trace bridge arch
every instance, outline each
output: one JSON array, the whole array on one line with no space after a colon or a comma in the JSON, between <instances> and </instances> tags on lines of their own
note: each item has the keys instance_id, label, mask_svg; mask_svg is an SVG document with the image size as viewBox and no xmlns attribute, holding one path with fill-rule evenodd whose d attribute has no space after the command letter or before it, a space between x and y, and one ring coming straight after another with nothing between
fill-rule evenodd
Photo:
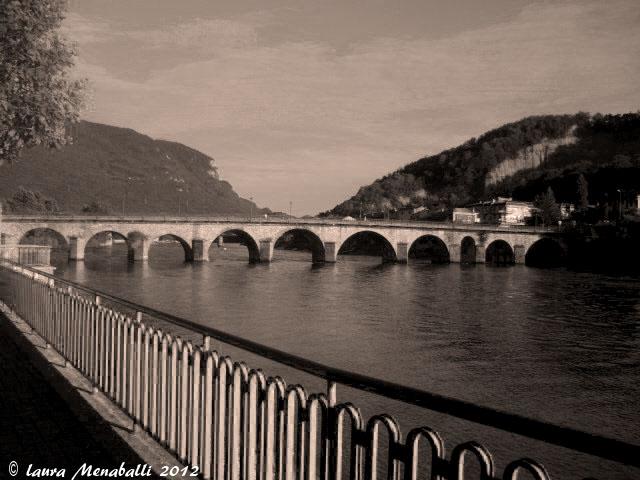
<instances>
[{"instance_id":1,"label":"bridge arch","mask_svg":"<svg viewBox=\"0 0 640 480\"><path fill-rule=\"evenodd\" d=\"M337 250L338 255L354 254L378 256L382 257L383 262L393 262L397 261L397 253L392 243L382 234L372 230L362 230L352 234L343 241Z\"/></svg>"},{"instance_id":2,"label":"bridge arch","mask_svg":"<svg viewBox=\"0 0 640 480\"><path fill-rule=\"evenodd\" d=\"M564 265L566 262L566 251L561 243L551 238L546 237L538 240L531 245L527 250L525 254L525 265L533 267L550 268L558 267Z\"/></svg>"},{"instance_id":3,"label":"bridge arch","mask_svg":"<svg viewBox=\"0 0 640 480\"><path fill-rule=\"evenodd\" d=\"M485 255L485 262L490 265L497 266L511 265L515 264L515 255L513 247L506 241L501 239L496 239L489 244L486 248Z\"/></svg>"},{"instance_id":4,"label":"bridge arch","mask_svg":"<svg viewBox=\"0 0 640 480\"><path fill-rule=\"evenodd\" d=\"M474 238L470 236L465 236L460 243L460 263L465 264L472 264L476 263L477 257L477 247L476 242Z\"/></svg>"},{"instance_id":5,"label":"bridge arch","mask_svg":"<svg viewBox=\"0 0 640 480\"><path fill-rule=\"evenodd\" d=\"M179 244L183 251L184 255L184 261L189 262L193 260L193 251L191 245L184 239L180 236L175 234L167 233L169 234L163 234L158 236L153 239L149 246L149 250L148 255L151 260L153 250L158 250L163 244L167 244L168 248L172 244Z\"/></svg>"},{"instance_id":6,"label":"bridge arch","mask_svg":"<svg viewBox=\"0 0 640 480\"><path fill-rule=\"evenodd\" d=\"M216 248L220 249L224 248L224 245L229 243L243 245L248 249L249 263L255 263L260 262L260 251L258 243L252 235L243 229L237 228L236 229L232 228L221 232L216 236L208 248L209 256L212 261L217 256L218 252Z\"/></svg>"},{"instance_id":7,"label":"bridge arch","mask_svg":"<svg viewBox=\"0 0 640 480\"><path fill-rule=\"evenodd\" d=\"M421 259L429 261L431 263L449 263L451 259L449 250L444 240L438 236L433 234L426 234L419 237L411 243L408 253L409 258Z\"/></svg>"},{"instance_id":8,"label":"bridge arch","mask_svg":"<svg viewBox=\"0 0 640 480\"><path fill-rule=\"evenodd\" d=\"M77 247L83 249L83 255L78 257L90 261L105 257L114 259L121 257L126 261L131 257L129 241L126 235L116 230L103 230L94 232L85 239L84 246L81 244Z\"/></svg>"},{"instance_id":9,"label":"bridge arch","mask_svg":"<svg viewBox=\"0 0 640 480\"><path fill-rule=\"evenodd\" d=\"M47 245L55 248L59 246L68 249L68 241L61 233L56 230L46 227L38 228L40 227L28 230L19 237L18 244L24 245L26 244L43 245Z\"/></svg>"},{"instance_id":10,"label":"bridge arch","mask_svg":"<svg viewBox=\"0 0 640 480\"><path fill-rule=\"evenodd\" d=\"M65 264L69 258L70 246L68 241L63 234L53 229L44 227L42 228L33 228L23 233L18 240L18 244L23 245L45 245L51 247L51 261L53 265L61 266Z\"/></svg>"},{"instance_id":11,"label":"bridge arch","mask_svg":"<svg viewBox=\"0 0 640 480\"><path fill-rule=\"evenodd\" d=\"M324 243L317 234L312 231L305 228L291 228L280 233L275 237L274 248L286 248L294 250L300 250L311 251L312 259L313 263L325 263L325 250Z\"/></svg>"}]
</instances>

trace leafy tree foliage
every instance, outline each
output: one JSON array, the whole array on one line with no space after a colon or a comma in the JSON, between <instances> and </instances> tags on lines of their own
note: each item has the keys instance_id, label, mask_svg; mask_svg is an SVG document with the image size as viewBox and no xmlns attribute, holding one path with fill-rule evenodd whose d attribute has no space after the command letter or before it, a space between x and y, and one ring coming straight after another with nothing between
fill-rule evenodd
<instances>
[{"instance_id":1,"label":"leafy tree foliage","mask_svg":"<svg viewBox=\"0 0 640 480\"><path fill-rule=\"evenodd\" d=\"M555 195L551 187L549 187L545 193L537 195L534 201L534 205L539 211L544 224L548 226L557 225L561 217L560 207L556 201Z\"/></svg>"},{"instance_id":2,"label":"leafy tree foliage","mask_svg":"<svg viewBox=\"0 0 640 480\"><path fill-rule=\"evenodd\" d=\"M29 190L20 185L14 196L6 201L6 208L2 209L9 213L57 213L59 210L57 203L54 199L48 197L39 192Z\"/></svg>"},{"instance_id":3,"label":"leafy tree foliage","mask_svg":"<svg viewBox=\"0 0 640 480\"><path fill-rule=\"evenodd\" d=\"M93 201L88 204L83 205L81 209L82 213L93 214L100 214L104 215L109 213L109 208L102 203L95 201Z\"/></svg>"},{"instance_id":4,"label":"leafy tree foliage","mask_svg":"<svg viewBox=\"0 0 640 480\"><path fill-rule=\"evenodd\" d=\"M588 187L588 183L584 175L581 173L578 177L577 183L578 203L579 208L584 209L588 208L588 193L589 195Z\"/></svg>"},{"instance_id":5,"label":"leafy tree foliage","mask_svg":"<svg viewBox=\"0 0 640 480\"><path fill-rule=\"evenodd\" d=\"M60 146L71 140L66 131L66 123L77 120L82 101L83 81L70 79L69 71L73 64L74 50L59 32L66 5L66 0L0 0L0 161L15 161L23 148L40 144L51 146Z\"/></svg>"}]
</instances>

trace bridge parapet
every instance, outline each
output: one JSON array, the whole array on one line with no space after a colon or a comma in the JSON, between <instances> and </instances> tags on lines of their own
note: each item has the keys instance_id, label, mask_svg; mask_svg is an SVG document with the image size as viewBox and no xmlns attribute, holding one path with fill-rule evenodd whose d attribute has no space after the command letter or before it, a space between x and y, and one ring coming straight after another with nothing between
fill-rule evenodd
<instances>
[{"instance_id":1,"label":"bridge parapet","mask_svg":"<svg viewBox=\"0 0 640 480\"><path fill-rule=\"evenodd\" d=\"M562 239L562 233L552 229L518 226L510 227L476 224L472 225L437 222L406 222L382 220L370 221L352 221L329 219L252 219L233 217L121 217L46 216L5 215L0 224L0 232L8 243L20 243L30 231L46 229L58 233L69 245L70 253L69 258L73 260L84 260L84 251L89 240L100 233L110 232L127 240L131 259L144 261L148 258L150 245L156 239L167 236L179 241L185 249L185 260L207 261L209 246L220 236L229 232L241 235L250 252L250 260L268 262L273 258L273 249L278 239L290 232L302 232L312 245L314 262L334 262L345 241L357 234L365 233L379 237L387 245L385 259L406 263L416 242L422 238L431 237L445 244L450 262L459 262L463 256L461 250L464 242L473 242L477 252L475 256L479 262L485 261L480 252L486 251L495 241L502 241L509 245L516 263L522 263L529 248L543 237Z\"/></svg>"},{"instance_id":2,"label":"bridge parapet","mask_svg":"<svg viewBox=\"0 0 640 480\"><path fill-rule=\"evenodd\" d=\"M364 220L360 219L350 220L327 218L294 218L288 219L277 217L213 216L201 215L182 216L158 215L132 216L96 216L74 215L26 215L6 214L2 217L9 222L36 223L80 223L133 224L137 223L190 224L196 225L207 224L279 225L318 225L360 227L377 227L431 229L440 229L460 231L500 231L538 233L557 233L561 230L557 227L510 225L470 224L447 222L412 221L379 219Z\"/></svg>"}]
</instances>

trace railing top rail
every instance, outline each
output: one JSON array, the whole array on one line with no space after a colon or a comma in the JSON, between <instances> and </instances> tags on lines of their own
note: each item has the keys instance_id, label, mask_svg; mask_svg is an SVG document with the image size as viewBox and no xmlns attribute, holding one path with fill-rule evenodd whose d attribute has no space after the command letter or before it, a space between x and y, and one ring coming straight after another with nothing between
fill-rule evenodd
<instances>
[{"instance_id":1,"label":"railing top rail","mask_svg":"<svg viewBox=\"0 0 640 480\"><path fill-rule=\"evenodd\" d=\"M40 276L49 278L85 293L96 295L130 309L209 337L276 362L324 379L357 389L406 403L519 435L632 466L640 467L640 446L626 442L514 414L384 380L329 366L210 327L204 326L183 318L128 301L98 290L3 259L4 264L22 268Z\"/></svg>"},{"instance_id":2,"label":"railing top rail","mask_svg":"<svg viewBox=\"0 0 640 480\"><path fill-rule=\"evenodd\" d=\"M42 245L22 244L7 244L3 245L0 245L0 249L37 249L41 250L52 249L53 247L46 245Z\"/></svg>"},{"instance_id":3,"label":"railing top rail","mask_svg":"<svg viewBox=\"0 0 640 480\"><path fill-rule=\"evenodd\" d=\"M274 224L326 225L331 226L366 226L423 229L438 229L505 231L516 232L555 233L560 230L556 227L531 226L523 225L504 225L476 223L472 224L436 221L413 221L390 219L363 219L346 220L338 218L299 218L273 217L265 218L258 216L226 216L192 215L185 216L169 215L135 215L127 216L107 215L103 216L81 215L29 215L5 214L1 217L4 221L58 223L62 222L129 223L229 223Z\"/></svg>"}]
</instances>

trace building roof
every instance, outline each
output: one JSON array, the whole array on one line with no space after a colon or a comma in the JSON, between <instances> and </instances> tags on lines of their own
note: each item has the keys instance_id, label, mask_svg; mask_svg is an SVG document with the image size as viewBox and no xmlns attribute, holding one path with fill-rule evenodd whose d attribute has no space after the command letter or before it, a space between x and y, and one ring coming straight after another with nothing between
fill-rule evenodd
<instances>
[{"instance_id":1,"label":"building roof","mask_svg":"<svg viewBox=\"0 0 640 480\"><path fill-rule=\"evenodd\" d=\"M461 208L454 208L453 213L475 214L477 214L478 213L469 208L463 207L459 207Z\"/></svg>"},{"instance_id":2,"label":"building roof","mask_svg":"<svg viewBox=\"0 0 640 480\"><path fill-rule=\"evenodd\" d=\"M483 207L495 205L508 205L506 204L513 205L522 206L533 207L533 203L531 202L513 200L509 198L499 197L497 199L493 199L489 201L485 201L471 204L466 207Z\"/></svg>"}]
</instances>

